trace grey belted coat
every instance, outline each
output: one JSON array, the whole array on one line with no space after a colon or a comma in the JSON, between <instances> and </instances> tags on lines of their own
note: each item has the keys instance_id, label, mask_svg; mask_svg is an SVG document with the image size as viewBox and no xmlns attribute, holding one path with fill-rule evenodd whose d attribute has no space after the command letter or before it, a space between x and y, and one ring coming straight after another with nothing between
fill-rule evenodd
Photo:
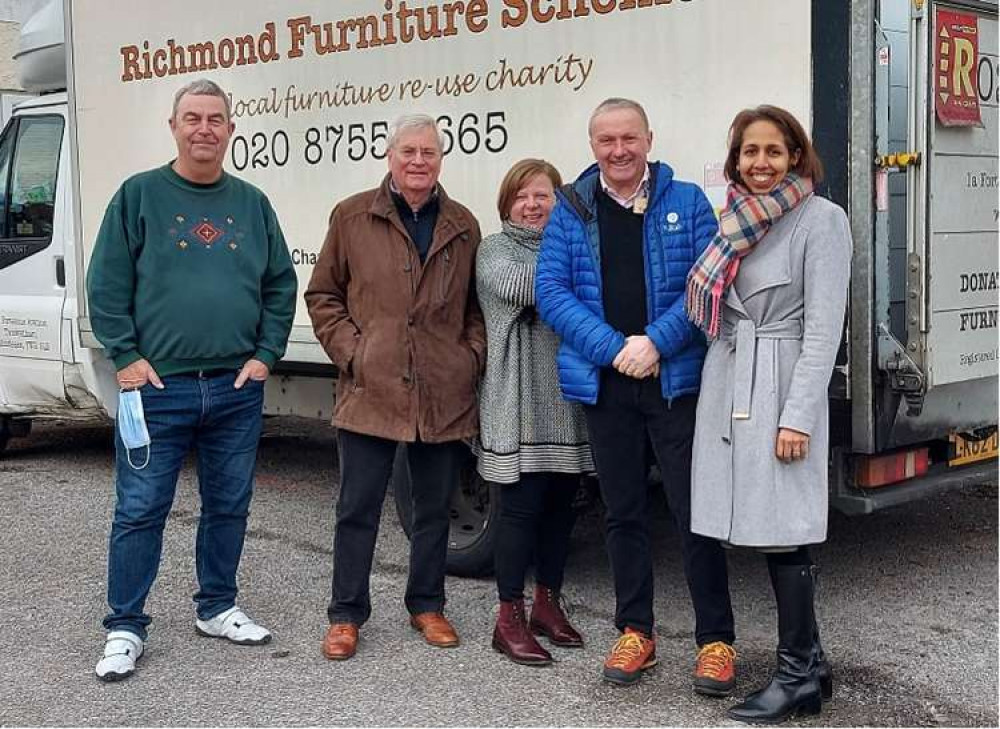
<instances>
[{"instance_id":1,"label":"grey belted coat","mask_svg":"<svg viewBox=\"0 0 1000 729\"><path fill-rule=\"evenodd\" d=\"M780 219L741 262L736 278L725 299L720 337L711 344L705 362L698 405L692 467L692 531L737 545L760 547L818 544L826 539L828 502L828 410L827 391L843 329L852 247L848 220L842 208L813 194ZM786 465L774 455L778 427L790 428L810 435L807 458Z\"/></svg>"}]
</instances>

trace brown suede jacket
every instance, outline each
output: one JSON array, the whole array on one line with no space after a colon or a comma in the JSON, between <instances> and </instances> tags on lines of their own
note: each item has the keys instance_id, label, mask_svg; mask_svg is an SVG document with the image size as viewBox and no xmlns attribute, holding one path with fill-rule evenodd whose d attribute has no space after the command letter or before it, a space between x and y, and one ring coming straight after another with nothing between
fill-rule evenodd
<instances>
[{"instance_id":1,"label":"brown suede jacket","mask_svg":"<svg viewBox=\"0 0 1000 729\"><path fill-rule=\"evenodd\" d=\"M475 256L481 236L477 221L465 207L449 199L439 184L440 210L429 251L423 265L391 199L388 175L379 187L353 196L339 203L331 213L328 233L304 296L317 338L339 371L333 422L338 428L399 441L443 442L470 437L478 432L477 382L485 362L485 330L475 291Z\"/></svg>"}]
</instances>

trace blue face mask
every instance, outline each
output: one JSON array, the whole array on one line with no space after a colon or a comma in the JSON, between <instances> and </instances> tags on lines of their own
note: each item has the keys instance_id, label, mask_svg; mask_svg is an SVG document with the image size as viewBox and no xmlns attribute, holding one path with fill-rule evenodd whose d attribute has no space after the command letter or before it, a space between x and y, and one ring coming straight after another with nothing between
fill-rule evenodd
<instances>
[{"instance_id":1,"label":"blue face mask","mask_svg":"<svg viewBox=\"0 0 1000 729\"><path fill-rule=\"evenodd\" d=\"M138 390L121 390L119 396L117 417L119 434L126 449L126 455L129 465L136 470L141 470L148 465L150 457L150 446L151 440L145 422L141 395ZM131 449L146 448L146 461L140 466L134 465L131 460Z\"/></svg>"}]
</instances>

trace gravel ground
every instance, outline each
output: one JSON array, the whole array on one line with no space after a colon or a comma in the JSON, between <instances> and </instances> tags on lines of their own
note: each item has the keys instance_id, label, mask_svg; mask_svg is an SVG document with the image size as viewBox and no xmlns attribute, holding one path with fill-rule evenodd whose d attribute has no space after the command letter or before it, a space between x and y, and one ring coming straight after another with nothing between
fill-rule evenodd
<instances>
[{"instance_id":1,"label":"gravel ground","mask_svg":"<svg viewBox=\"0 0 1000 729\"><path fill-rule=\"evenodd\" d=\"M690 691L692 618L672 528L660 504L654 514L659 665L632 688L605 685L599 667L615 636L611 622L614 606L599 509L583 515L575 531L565 593L587 646L577 650L555 650L557 664L543 669L516 666L494 653L488 644L495 612L495 587L490 580L448 578L448 611L464 640L456 650L432 649L408 628L403 603L408 548L388 499L372 577L374 616L365 627L357 659L330 663L319 654L330 582L336 443L328 426L311 421L281 417L269 421L261 449L257 490L241 574L241 605L276 633L271 645L250 649L196 636L191 596L195 589L192 551L198 508L193 469L184 470L165 538L163 565L147 606L155 621L136 676L121 684L102 684L92 675L103 637L106 543L113 506L111 429L56 423L39 425L29 439L13 441L0 463L0 633L0 725L551 725L724 726L727 701L699 698ZM814 553L822 568L818 612L836 677L836 695L820 717L800 722L805 726L996 726L998 722L997 487L995 483L950 493L864 518L832 517L829 541ZM763 559L752 552L731 554L732 589L739 636L739 694L766 680L772 665L775 615Z\"/></svg>"}]
</instances>

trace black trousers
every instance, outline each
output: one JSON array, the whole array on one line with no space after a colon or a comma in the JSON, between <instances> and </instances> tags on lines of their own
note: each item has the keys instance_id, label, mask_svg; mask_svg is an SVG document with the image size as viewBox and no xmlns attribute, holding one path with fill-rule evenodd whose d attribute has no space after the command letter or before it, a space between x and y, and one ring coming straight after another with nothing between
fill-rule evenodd
<instances>
[{"instance_id":1,"label":"black trousers","mask_svg":"<svg viewBox=\"0 0 1000 729\"><path fill-rule=\"evenodd\" d=\"M691 456L697 395L677 397L670 404L662 398L659 378L635 380L608 369L602 371L600 395L597 404L585 408L589 433L606 511L607 546L612 568L617 600L615 624L621 630L628 627L650 634L653 628L653 575L649 541L646 443L648 438L660 468L667 501L680 538L683 564L696 618L695 639L699 646L718 640L734 642L734 622L729 593L726 555L719 542L690 532L690 490Z\"/></svg>"},{"instance_id":2,"label":"black trousers","mask_svg":"<svg viewBox=\"0 0 1000 729\"><path fill-rule=\"evenodd\" d=\"M569 548L569 539L575 519L572 503L579 481L579 476L572 474L550 473L523 473L519 483L502 485L501 509L495 554L495 571L500 601L522 600L525 578L530 562L534 556L536 582L556 592L561 590Z\"/></svg>"},{"instance_id":3,"label":"black trousers","mask_svg":"<svg viewBox=\"0 0 1000 729\"><path fill-rule=\"evenodd\" d=\"M772 552L766 552L765 556L769 566L813 566L812 558L807 546L800 546L792 551Z\"/></svg>"},{"instance_id":4,"label":"black trousers","mask_svg":"<svg viewBox=\"0 0 1000 729\"><path fill-rule=\"evenodd\" d=\"M341 429L338 434L341 475L340 499L337 505L332 590L328 613L330 622L349 622L361 625L371 616L370 575L382 508L391 474L397 442ZM413 503L409 574L405 598L406 607L411 614L442 611L445 603L444 585L449 525L449 504L453 489L457 487L463 446L460 442L429 444L417 442L407 446Z\"/></svg>"}]
</instances>

